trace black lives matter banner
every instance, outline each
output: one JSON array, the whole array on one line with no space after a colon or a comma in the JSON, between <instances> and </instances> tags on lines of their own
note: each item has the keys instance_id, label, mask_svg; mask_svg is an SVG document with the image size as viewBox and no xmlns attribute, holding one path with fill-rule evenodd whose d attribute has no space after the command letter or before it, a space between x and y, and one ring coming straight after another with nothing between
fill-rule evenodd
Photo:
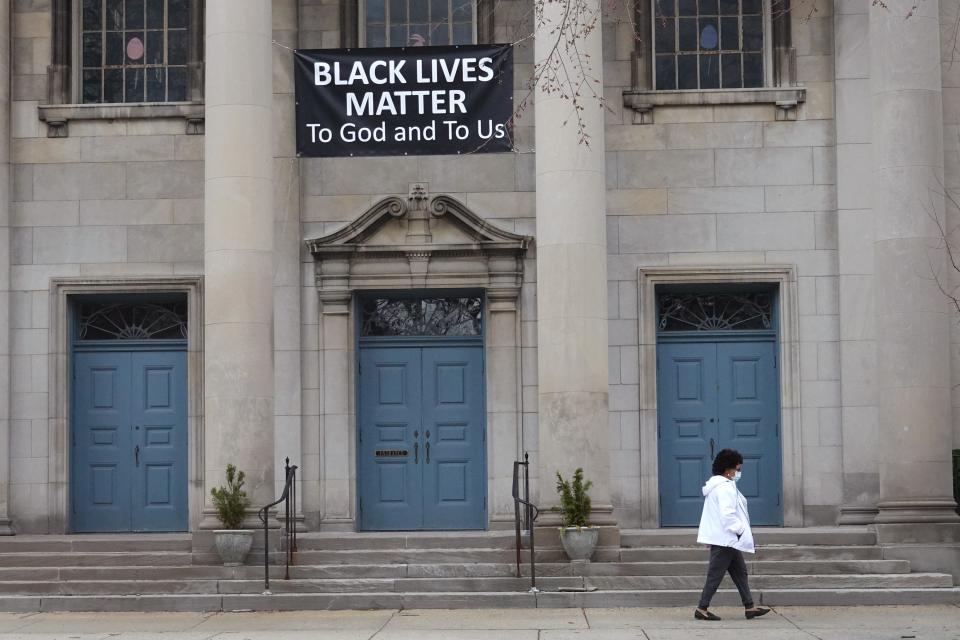
<instances>
[{"instance_id":1,"label":"black lives matter banner","mask_svg":"<svg viewBox=\"0 0 960 640\"><path fill-rule=\"evenodd\" d=\"M307 157L446 154L512 151L512 142L509 124L512 117L513 70L511 45L351 49L347 50L299 50L295 52L297 154Z\"/></svg>"}]
</instances>

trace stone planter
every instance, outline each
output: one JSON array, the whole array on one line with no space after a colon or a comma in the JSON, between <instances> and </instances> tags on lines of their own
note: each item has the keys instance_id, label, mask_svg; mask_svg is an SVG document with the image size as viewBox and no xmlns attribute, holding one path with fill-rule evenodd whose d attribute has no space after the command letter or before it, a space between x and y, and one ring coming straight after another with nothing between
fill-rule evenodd
<instances>
[{"instance_id":1,"label":"stone planter","mask_svg":"<svg viewBox=\"0 0 960 640\"><path fill-rule=\"evenodd\" d=\"M215 530L215 544L224 566L237 566L242 565L252 546L254 535L254 530Z\"/></svg>"},{"instance_id":2,"label":"stone planter","mask_svg":"<svg viewBox=\"0 0 960 640\"><path fill-rule=\"evenodd\" d=\"M563 547L570 560L590 560L597 546L600 530L592 527L584 527L579 529L575 527L569 527L561 530L560 536Z\"/></svg>"}]
</instances>

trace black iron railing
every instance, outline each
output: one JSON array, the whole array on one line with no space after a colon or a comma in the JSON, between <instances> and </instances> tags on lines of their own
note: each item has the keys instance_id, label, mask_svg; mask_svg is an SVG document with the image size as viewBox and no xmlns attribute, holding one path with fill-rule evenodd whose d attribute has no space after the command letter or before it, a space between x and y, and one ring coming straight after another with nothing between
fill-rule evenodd
<instances>
[{"instance_id":1,"label":"black iron railing","mask_svg":"<svg viewBox=\"0 0 960 640\"><path fill-rule=\"evenodd\" d=\"M284 579L290 580L290 567L294 560L294 554L297 550L296 517L296 465L290 465L290 460L286 457L285 464L285 485L280 498L259 510L258 514L263 525L264 537L264 589L268 594L270 587L270 577L269 573L270 563L268 517L270 509L284 502L284 523L281 529L281 546L284 551L286 566Z\"/></svg>"},{"instance_id":2,"label":"black iron railing","mask_svg":"<svg viewBox=\"0 0 960 640\"><path fill-rule=\"evenodd\" d=\"M537 506L530 502L530 487L529 454L525 452L523 461L514 461L512 491L515 509L516 553L516 564L517 578L521 577L522 532L521 527L528 532L530 561L531 592L538 592L536 584L535 547L534 530L535 522L540 512ZM520 470L523 466L523 498L520 497ZM521 504L523 508L523 515L521 519Z\"/></svg>"}]
</instances>

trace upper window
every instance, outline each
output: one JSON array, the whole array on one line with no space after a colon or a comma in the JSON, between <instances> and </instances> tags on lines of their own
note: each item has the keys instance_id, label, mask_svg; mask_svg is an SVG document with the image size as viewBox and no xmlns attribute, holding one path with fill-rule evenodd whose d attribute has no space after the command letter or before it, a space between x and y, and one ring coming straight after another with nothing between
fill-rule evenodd
<instances>
[{"instance_id":1,"label":"upper window","mask_svg":"<svg viewBox=\"0 0 960 640\"><path fill-rule=\"evenodd\" d=\"M368 0L363 4L362 31L366 47L391 47L472 44L476 41L476 3L472 0Z\"/></svg>"},{"instance_id":2,"label":"upper window","mask_svg":"<svg viewBox=\"0 0 960 640\"><path fill-rule=\"evenodd\" d=\"M660 90L677 90L729 89L763 87L768 73L768 45L766 35L769 12L765 10L766 0L653 0L654 72L655 89Z\"/></svg>"},{"instance_id":3,"label":"upper window","mask_svg":"<svg viewBox=\"0 0 960 640\"><path fill-rule=\"evenodd\" d=\"M188 100L189 0L81 0L79 39L81 51L80 96L82 103L117 103L178 102Z\"/></svg>"}]
</instances>

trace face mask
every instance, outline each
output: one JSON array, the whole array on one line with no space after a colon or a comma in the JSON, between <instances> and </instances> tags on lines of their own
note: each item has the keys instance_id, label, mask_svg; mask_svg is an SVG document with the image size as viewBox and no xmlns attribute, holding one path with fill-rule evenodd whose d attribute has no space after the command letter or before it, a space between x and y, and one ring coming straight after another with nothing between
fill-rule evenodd
<instances>
[{"instance_id":1,"label":"face mask","mask_svg":"<svg viewBox=\"0 0 960 640\"><path fill-rule=\"evenodd\" d=\"M742 476L741 471L736 471L735 475L733 478L734 482L738 482L741 478Z\"/></svg>"}]
</instances>

